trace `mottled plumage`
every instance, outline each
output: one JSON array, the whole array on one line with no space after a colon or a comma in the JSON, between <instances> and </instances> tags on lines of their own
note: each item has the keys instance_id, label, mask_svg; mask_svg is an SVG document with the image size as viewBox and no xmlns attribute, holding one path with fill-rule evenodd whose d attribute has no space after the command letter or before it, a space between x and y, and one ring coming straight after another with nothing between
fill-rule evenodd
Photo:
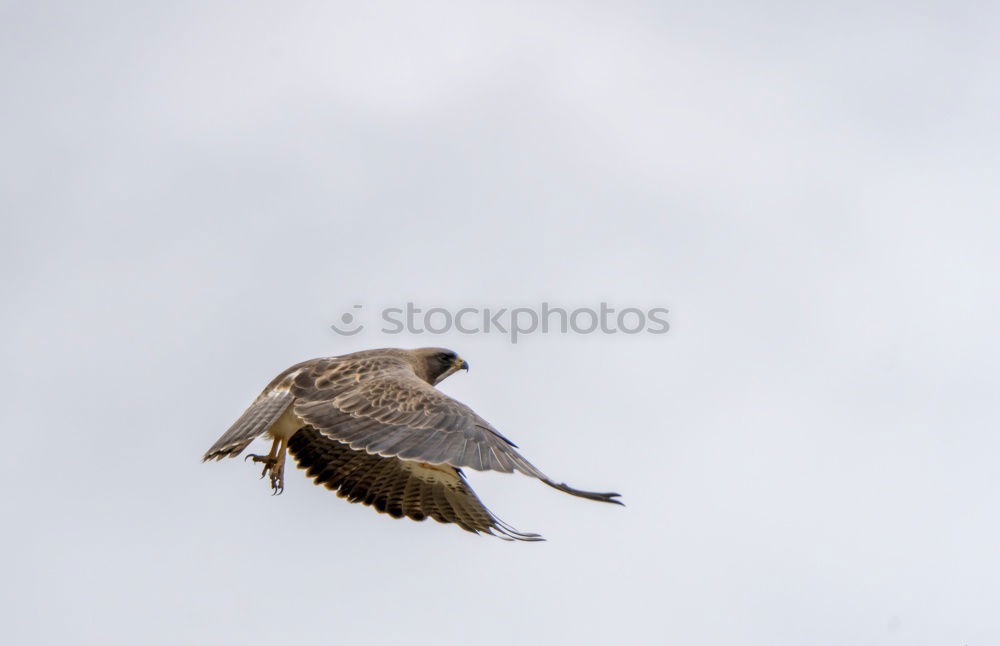
<instances>
[{"instance_id":1,"label":"mottled plumage","mask_svg":"<svg viewBox=\"0 0 1000 646\"><path fill-rule=\"evenodd\" d=\"M433 385L469 365L451 351L439 348L424 348L416 350L386 349L364 351L338 357L316 359L297 364L276 377L231 428L205 453L204 460L238 456L256 437L266 434L274 440L269 456L248 456L263 464L276 494L283 489L283 466L286 447L309 476L351 501L374 506L378 511L419 520L430 517L442 522L452 522L469 531L489 533L505 539L540 540L537 535L520 533L496 518L484 507L466 482L460 468L524 473L571 495L618 504L617 494L585 492L551 480L518 453L514 444L468 407L438 391Z\"/></svg>"}]
</instances>

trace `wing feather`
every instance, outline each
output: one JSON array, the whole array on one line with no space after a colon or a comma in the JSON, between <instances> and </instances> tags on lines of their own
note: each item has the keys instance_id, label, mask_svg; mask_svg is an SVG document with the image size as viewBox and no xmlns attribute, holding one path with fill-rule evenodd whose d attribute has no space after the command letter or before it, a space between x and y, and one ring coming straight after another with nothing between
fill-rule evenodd
<instances>
[{"instance_id":1,"label":"wing feather","mask_svg":"<svg viewBox=\"0 0 1000 646\"><path fill-rule=\"evenodd\" d=\"M418 377L407 363L396 356L353 358L348 357L316 361L297 372L289 388L296 398L294 412L320 433L353 449L379 455L432 464L509 473L515 470L538 479L563 492L594 500L621 504L616 493L599 493L579 490L551 480L516 451L516 446L467 406L449 397Z\"/></svg>"},{"instance_id":2,"label":"wing feather","mask_svg":"<svg viewBox=\"0 0 1000 646\"><path fill-rule=\"evenodd\" d=\"M469 532L490 534L506 540L543 541L537 534L519 532L496 517L483 505L458 470L452 467L408 462L352 449L347 444L333 440L308 425L292 436L287 447L301 468L316 482L336 491L338 495L350 501L372 506L377 510L397 518L405 516L418 521L429 517L443 523L453 523Z\"/></svg>"}]
</instances>

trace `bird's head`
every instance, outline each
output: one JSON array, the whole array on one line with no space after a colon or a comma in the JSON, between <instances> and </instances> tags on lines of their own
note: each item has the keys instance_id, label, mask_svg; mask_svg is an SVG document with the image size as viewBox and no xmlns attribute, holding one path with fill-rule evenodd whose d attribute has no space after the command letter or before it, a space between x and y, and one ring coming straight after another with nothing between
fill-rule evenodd
<instances>
[{"instance_id":1,"label":"bird's head","mask_svg":"<svg viewBox=\"0 0 1000 646\"><path fill-rule=\"evenodd\" d=\"M469 363L461 358L453 351L443 348L421 348L413 351L418 360L417 373L429 383L435 385L459 370L469 370Z\"/></svg>"}]
</instances>

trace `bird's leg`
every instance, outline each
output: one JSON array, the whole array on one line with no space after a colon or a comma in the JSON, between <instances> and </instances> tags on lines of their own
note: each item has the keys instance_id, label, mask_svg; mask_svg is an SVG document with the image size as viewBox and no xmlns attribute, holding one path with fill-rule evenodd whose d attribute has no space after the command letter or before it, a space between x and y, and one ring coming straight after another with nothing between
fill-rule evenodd
<instances>
[{"instance_id":1,"label":"bird's leg","mask_svg":"<svg viewBox=\"0 0 1000 646\"><path fill-rule=\"evenodd\" d=\"M276 495L283 493L283 472L285 461L287 445L287 440L283 438L280 441L280 447L277 453L276 463L270 469L270 478L273 494Z\"/></svg>"},{"instance_id":2,"label":"bird's leg","mask_svg":"<svg viewBox=\"0 0 1000 646\"><path fill-rule=\"evenodd\" d=\"M276 437L273 442L272 447L269 454L265 456L254 454L248 454L245 459L250 459L255 463L263 463L264 467L260 477L263 478L276 463L278 458L277 457L280 444L280 440Z\"/></svg>"},{"instance_id":3,"label":"bird's leg","mask_svg":"<svg viewBox=\"0 0 1000 646\"><path fill-rule=\"evenodd\" d=\"M256 463L263 463L264 467L261 476L270 475L270 481L274 495L282 493L283 489L283 471L285 460L287 445L287 440L283 439L275 438L273 442L271 450L269 454L265 456L252 454L248 454L245 459L250 459Z\"/></svg>"}]
</instances>

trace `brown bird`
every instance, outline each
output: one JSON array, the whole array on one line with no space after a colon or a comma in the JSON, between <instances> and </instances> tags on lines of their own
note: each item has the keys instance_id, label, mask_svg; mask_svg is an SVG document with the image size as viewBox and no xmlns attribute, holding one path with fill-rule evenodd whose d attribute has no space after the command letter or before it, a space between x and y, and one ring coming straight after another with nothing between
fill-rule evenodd
<instances>
[{"instance_id":1,"label":"brown bird","mask_svg":"<svg viewBox=\"0 0 1000 646\"><path fill-rule=\"evenodd\" d=\"M543 541L540 535L519 532L496 517L481 502L466 481L462 468L506 472L519 471L571 495L619 505L618 494L581 491L551 480L517 452L516 446L471 409L433 387L469 364L451 351L443 348L397 349L366 350L337 357L313 359L290 367L275 378L240 417L203 456L204 461L238 456L254 439L265 434L274 441L268 456L249 454L247 458L264 465L261 477L268 476L274 494L282 493L286 450L290 451L298 463L317 484L322 484L352 502L360 502L399 519L404 516L419 521L429 517L474 533L482 532L507 540Z\"/></svg>"}]
</instances>

